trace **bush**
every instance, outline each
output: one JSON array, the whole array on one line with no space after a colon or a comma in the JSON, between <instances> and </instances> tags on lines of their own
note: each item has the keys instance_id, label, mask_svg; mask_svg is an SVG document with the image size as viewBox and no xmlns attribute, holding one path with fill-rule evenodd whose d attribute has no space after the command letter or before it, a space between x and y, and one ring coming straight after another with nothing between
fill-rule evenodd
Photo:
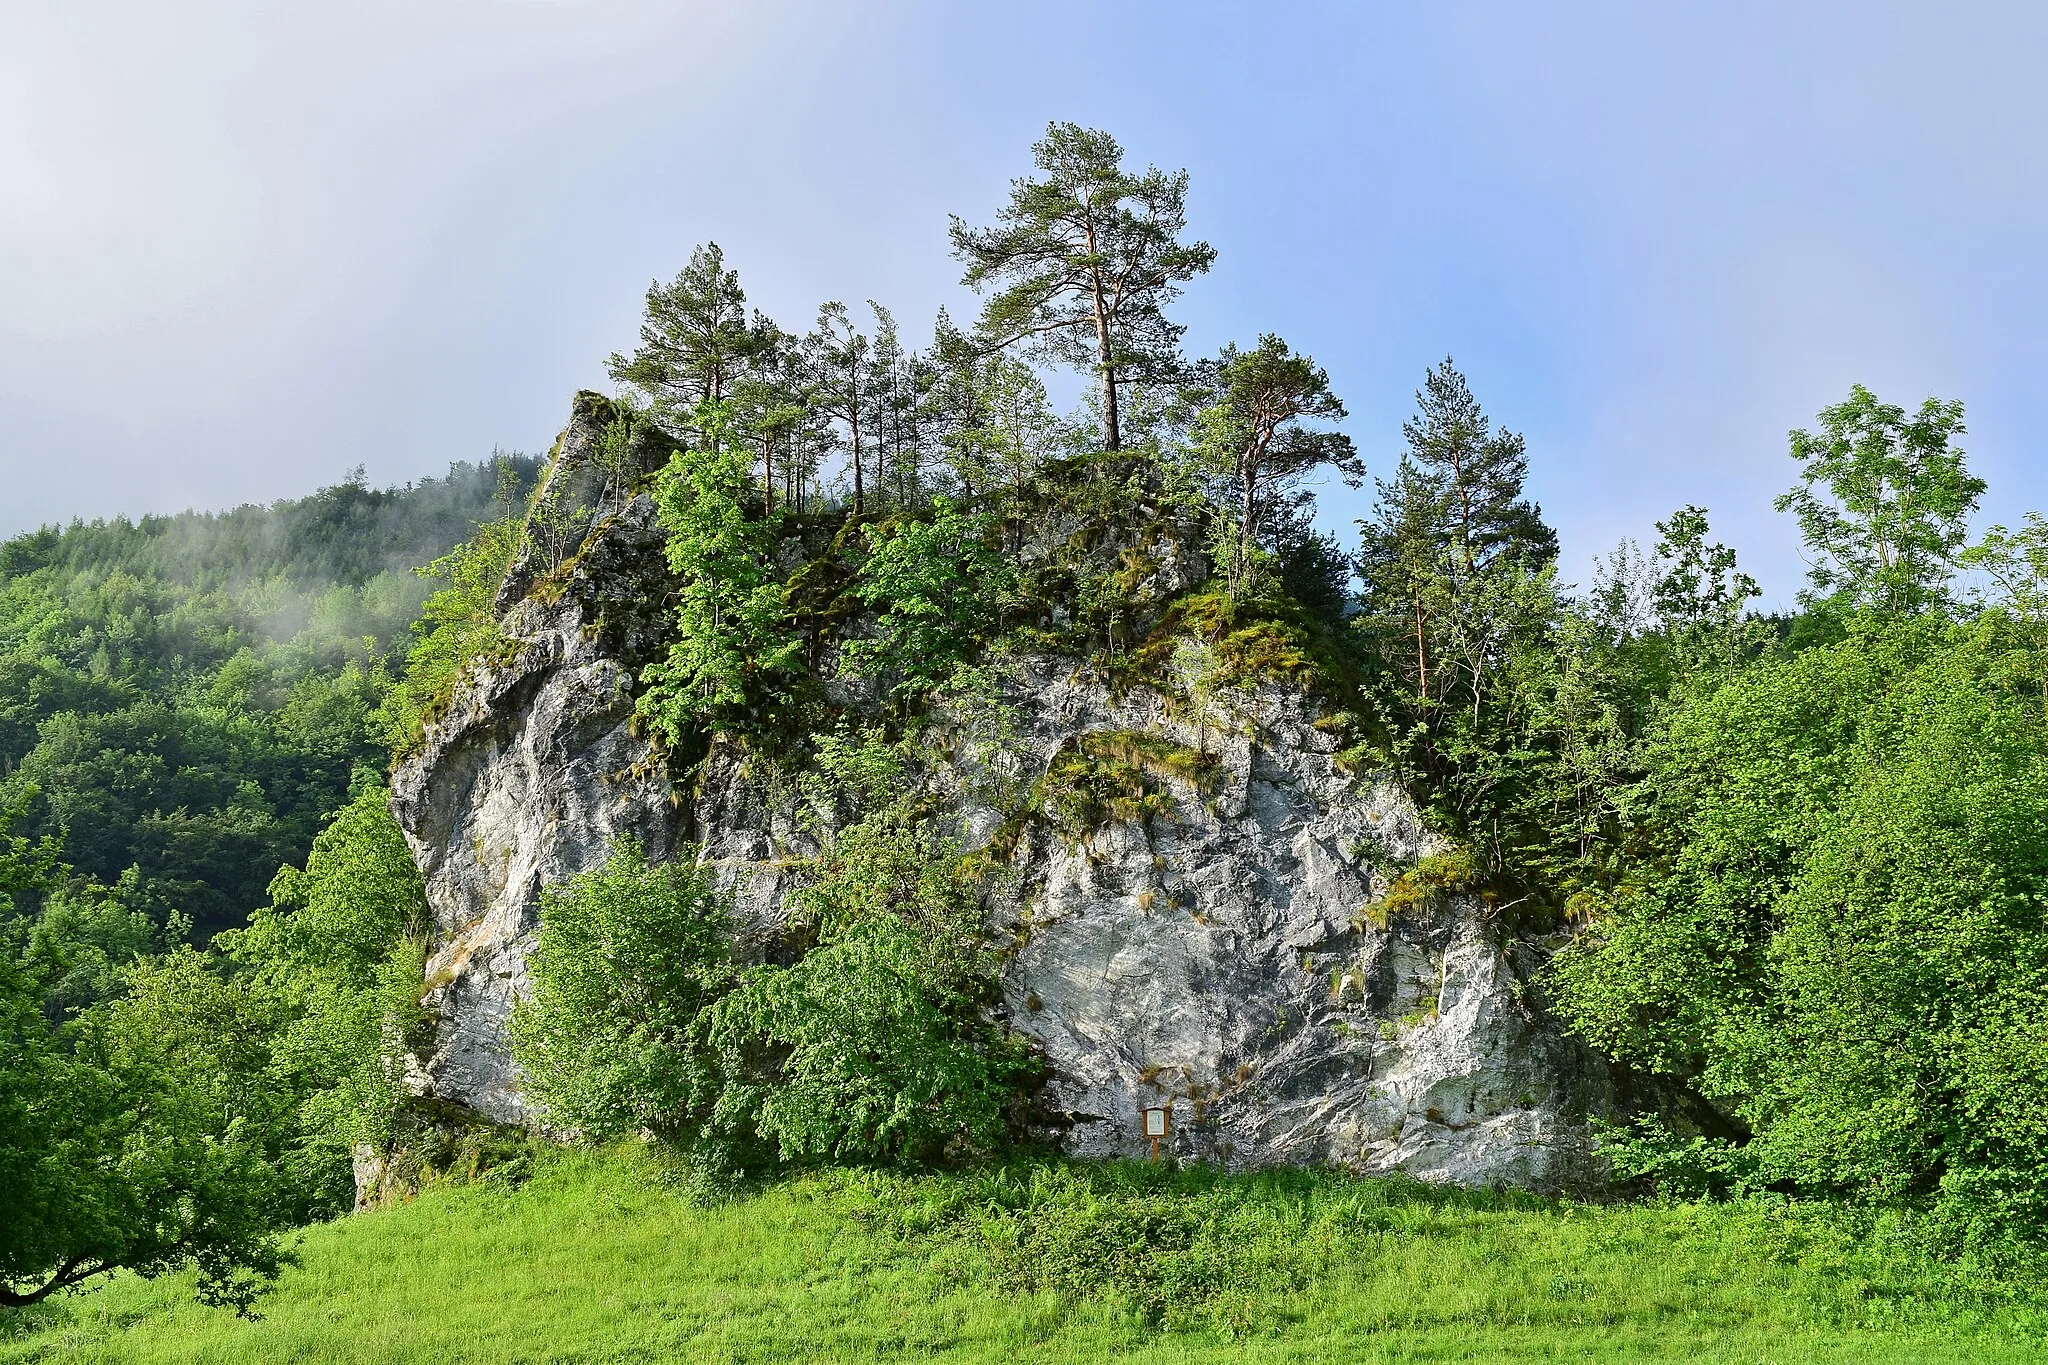
<instances>
[{"instance_id":1,"label":"bush","mask_svg":"<svg viewBox=\"0 0 2048 1365\"><path fill-rule=\"evenodd\" d=\"M769 1059L721 1100L721 1114L774 1143L784 1160L932 1161L1001 1144L1014 1099L1034 1070L1027 1048L994 1018L996 968L967 865L956 846L900 804L871 814L839 834L820 882L793 897L793 906L817 932L820 943L790 967L758 967L715 1011L715 1032L731 1056Z\"/></svg>"},{"instance_id":2,"label":"bush","mask_svg":"<svg viewBox=\"0 0 2048 1365\"><path fill-rule=\"evenodd\" d=\"M844 647L845 667L855 675L888 679L896 697L921 698L943 683L993 631L1007 595L1015 589L1015 572L996 546L997 528L987 515L964 515L945 499L937 499L929 518L861 526L870 550L851 591L876 613L872 636L849 640Z\"/></svg>"},{"instance_id":3,"label":"bush","mask_svg":"<svg viewBox=\"0 0 2048 1365\"><path fill-rule=\"evenodd\" d=\"M2048 1008L2048 734L2025 700L1999 683L2004 646L1994 625L1864 619L1839 643L1756 664L1681 703L1652 758L1645 825L1666 843L1668 862L1644 865L1553 971L1564 1011L1586 1035L1627 1062L1681 1078L1750 1137L1740 1159L1747 1183L1801 1193L1929 1205L1974 1242L2048 1236L2048 1063L2040 1023ZM1732 1170L1727 1134L1635 1143L1646 1174Z\"/></svg>"},{"instance_id":4,"label":"bush","mask_svg":"<svg viewBox=\"0 0 2048 1365\"><path fill-rule=\"evenodd\" d=\"M637 843L622 838L603 865L543 894L539 935L529 959L533 993L515 1008L511 1036L527 1093L551 1125L599 1140L643 1129L679 1143L693 1137L717 1100L723 1076L706 1033L705 1012L733 983L725 905L701 867L681 859L650 866Z\"/></svg>"},{"instance_id":5,"label":"bush","mask_svg":"<svg viewBox=\"0 0 2048 1365\"><path fill-rule=\"evenodd\" d=\"M424 885L380 783L365 780L315 840L304 869L282 868L271 884L272 905L255 912L247 929L218 935L215 946L263 999L271 1015L270 1068L297 1098L297 1138L291 1156L296 1182L313 1213L346 1211L353 1199L352 1156L357 1146L388 1149L403 1101L403 1045L420 1024L427 909Z\"/></svg>"}]
</instances>

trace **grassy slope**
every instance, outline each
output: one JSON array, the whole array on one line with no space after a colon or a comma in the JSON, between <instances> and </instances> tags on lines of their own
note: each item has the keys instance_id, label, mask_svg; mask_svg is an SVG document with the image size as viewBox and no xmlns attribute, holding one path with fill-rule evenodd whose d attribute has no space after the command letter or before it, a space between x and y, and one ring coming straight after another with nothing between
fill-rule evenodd
<instances>
[{"instance_id":1,"label":"grassy slope","mask_svg":"<svg viewBox=\"0 0 2048 1365\"><path fill-rule=\"evenodd\" d=\"M1291 1288L1261 1288L1263 1325L1238 1341L1199 1315L1166 1329L1101 1299L1075 1302L1003 1288L975 1236L901 1241L860 1213L876 1204L841 1178L790 1183L735 1203L704 1210L667 1186L644 1157L561 1158L520 1189L482 1185L433 1191L414 1204L309 1230L293 1269L253 1324L192 1305L186 1283L127 1281L0 1323L0 1361L727 1361L931 1359L953 1361L1389 1361L1614 1360L1974 1362L2048 1360L2040 1313L2009 1308L1985 1315L1916 1299L1910 1280L1852 1251L1792 1248L1774 1220L1733 1209L1538 1207L1527 1201L1395 1197L1340 1262ZM1341 1187L1325 1179L1305 1199L1329 1201Z\"/></svg>"}]
</instances>

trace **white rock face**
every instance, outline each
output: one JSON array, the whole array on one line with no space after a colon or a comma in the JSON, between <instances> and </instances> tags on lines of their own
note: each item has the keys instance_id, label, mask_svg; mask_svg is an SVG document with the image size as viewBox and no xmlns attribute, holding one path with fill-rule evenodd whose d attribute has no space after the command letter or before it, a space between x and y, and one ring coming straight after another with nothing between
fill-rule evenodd
<instances>
[{"instance_id":1,"label":"white rock face","mask_svg":"<svg viewBox=\"0 0 2048 1365\"><path fill-rule=\"evenodd\" d=\"M424 876L434 924L424 1003L441 1018L433 1050L416 1061L415 1088L464 1104L499 1122L527 1122L505 1033L514 1000L527 990L526 958L538 925L539 891L603 862L615 836L632 835L657 859L671 849L676 823L668 784L661 774L626 776L648 747L629 730L631 673L609 652L618 632L606 629L604 589L609 569L660 551L650 508L644 501L627 510L552 605L529 597L510 607L502 628L522 646L512 662L477 670L443 717L429 726L422 750L393 772L391 804Z\"/></svg>"},{"instance_id":2,"label":"white rock face","mask_svg":"<svg viewBox=\"0 0 2048 1365\"><path fill-rule=\"evenodd\" d=\"M1078 1155L1137 1155L1149 1149L1139 1118L1146 1107L1172 1106L1168 1151L1228 1165L1333 1164L1461 1183L1560 1188L1594 1180L1583 1115L1603 1099L1599 1068L1524 1001L1523 979L1476 902L1461 897L1375 930L1362 915L1396 868L1441 849L1404 793L1383 775L1348 776L1333 760L1336 744L1312 725L1301 698L1275 690L1240 702L1223 727L1200 735L1149 692L1115 700L1098 684L1040 664L1018 680L1037 762L1086 731L1134 732L1221 750L1213 790L1172 783L1172 815L1109 826L1074 844L1048 833L1019 851L1020 885L1006 926L1020 941L1005 984L1012 1021L1041 1040L1055 1073L1045 1099L1071 1123L1065 1145Z\"/></svg>"},{"instance_id":3,"label":"white rock face","mask_svg":"<svg viewBox=\"0 0 2048 1365\"><path fill-rule=\"evenodd\" d=\"M1362 915L1397 869L1438 848L1408 797L1384 775L1344 773L1304 698L1276 689L1226 705L1198 730L1144 689L1120 697L1060 661L1034 660L1018 669L1007 688L1023 719L1015 759L1028 779L1088 731L1136 734L1219 754L1210 783L1165 779L1169 811L1072 836L1036 823L1013 853L1014 880L989 909L998 940L1015 943L1004 986L1012 1025L1039 1040L1052 1076L1041 1099L1075 1155L1143 1154L1142 1109L1172 1107L1167 1152L1231 1165L1332 1164L1465 1184L1561 1189L1597 1180L1583 1118L1605 1101L1603 1072L1544 1017L1524 989L1544 945L1503 937L1476 902L1458 897L1376 929ZM418 1087L504 1122L529 1122L504 1034L512 1003L524 990L540 889L601 862L614 835L631 834L658 857L689 837L734 893L741 942L773 934L797 839L737 764L717 761L692 797L642 770L648 747L631 732L629 684L658 631L659 536L643 499L586 549L561 591L510 605L504 630L524 645L511 662L481 670L393 781L393 806L422 866L435 919L428 1002L441 1016L433 1051L418 1059ZM961 779L962 827L984 839L999 822Z\"/></svg>"}]
</instances>

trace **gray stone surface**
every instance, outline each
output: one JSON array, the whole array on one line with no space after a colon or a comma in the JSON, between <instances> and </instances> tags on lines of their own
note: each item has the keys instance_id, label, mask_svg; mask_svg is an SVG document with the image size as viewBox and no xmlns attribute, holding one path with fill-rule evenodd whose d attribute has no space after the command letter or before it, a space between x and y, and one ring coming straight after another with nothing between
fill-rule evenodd
<instances>
[{"instance_id":1,"label":"gray stone surface","mask_svg":"<svg viewBox=\"0 0 2048 1365\"><path fill-rule=\"evenodd\" d=\"M1239 1167L1284 1163L1335 1164L1463 1184L1566 1188L1595 1178L1583 1118L1604 1101L1602 1071L1527 1000L1526 975L1546 945L1505 938L1476 901L1457 897L1375 929L1361 914L1395 870L1440 847L1407 797L1385 774L1347 774L1304 698L1278 689L1228 699L1198 731L1167 697L1141 689L1119 696L1069 663L1042 658L1017 664L1005 686L1020 715L1013 774L1029 780L1086 731L1137 731L1220 755L1213 784L1170 781L1171 812L1070 837L1035 824L1014 852L1014 877L989 907L994 930L1014 947L1004 986L1012 1023L1041 1043L1052 1077L1042 1098L1076 1155L1141 1154L1140 1109L1172 1106L1171 1152ZM504 630L521 645L511 660L480 668L393 781L393 806L422 866L435 919L428 1002L441 1020L431 1052L417 1059L416 1086L505 1122L528 1121L504 1037L512 1003L523 990L540 889L598 863L621 832L663 856L686 831L734 893L741 940L772 937L801 837L742 760L716 755L692 794L673 790L631 728L630 681L659 632L660 547L650 508L643 498L615 517L554 586L508 606ZM954 770L964 830L983 839L998 824L964 758Z\"/></svg>"},{"instance_id":2,"label":"gray stone surface","mask_svg":"<svg viewBox=\"0 0 2048 1365\"><path fill-rule=\"evenodd\" d=\"M1016 680L1034 765L1084 730L1135 731L1221 752L1213 790L1176 785L1171 816L1111 825L1079 841L1043 832L1019 852L1019 887L1001 913L1019 945L1005 984L1012 1020L1042 1041L1055 1073L1045 1099L1071 1123L1065 1145L1079 1155L1141 1154L1141 1109L1173 1107L1172 1152L1231 1165L1334 1164L1461 1183L1561 1188L1593 1179L1582 1115L1603 1100L1600 1069L1526 1003L1522 978L1502 942L1474 899L1454 898L1375 930L1362 915L1396 869L1440 848L1406 795L1383 774L1347 775L1301 697L1276 690L1240 699L1202 736L1161 697L1141 690L1117 701L1097 683L1041 660Z\"/></svg>"},{"instance_id":3,"label":"gray stone surface","mask_svg":"<svg viewBox=\"0 0 2048 1365\"><path fill-rule=\"evenodd\" d=\"M642 500L614 520L553 602L531 596L509 607L503 629L520 646L511 660L477 668L445 714L429 726L423 748L393 772L392 806L423 873L433 920L425 1005L440 1018L432 1051L415 1060L415 1088L469 1106L499 1122L522 1122L531 1117L519 1094L505 1032L514 999L526 989L526 958L538 921L539 891L602 862L615 836L631 835L656 858L668 855L676 829L673 794L660 772L632 773L649 748L632 730L631 670L616 657L618 623L604 619L612 567L660 557L651 508Z\"/></svg>"}]
</instances>

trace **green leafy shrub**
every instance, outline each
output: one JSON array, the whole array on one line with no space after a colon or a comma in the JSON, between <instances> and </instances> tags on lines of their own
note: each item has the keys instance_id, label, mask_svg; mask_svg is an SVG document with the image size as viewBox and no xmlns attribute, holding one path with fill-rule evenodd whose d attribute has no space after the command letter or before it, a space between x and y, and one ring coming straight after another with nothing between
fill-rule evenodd
<instances>
[{"instance_id":1,"label":"green leafy shrub","mask_svg":"<svg viewBox=\"0 0 2048 1365\"><path fill-rule=\"evenodd\" d=\"M2048 734L2019 695L1995 681L2001 644L1995 629L1865 616L1842 642L1755 664L1684 700L1655 751L1646 795L1670 849L1667 869L1616 895L1552 974L1568 1019L1621 1059L1683 1080L1727 1116L1757 1185L1930 1206L1979 1243L2048 1234L2048 1177L2038 1157L2048 1133L2048 1065L2039 1022L2048 1010Z\"/></svg>"},{"instance_id":2,"label":"green leafy shrub","mask_svg":"<svg viewBox=\"0 0 2048 1365\"><path fill-rule=\"evenodd\" d=\"M682 858L651 866L636 843L621 839L602 865L542 894L540 930L529 959L533 993L515 1008L511 1033L526 1092L551 1124L597 1141L642 1129L679 1143L692 1139L717 1102L723 1075L707 1037L707 1011L733 984L725 905L702 868Z\"/></svg>"},{"instance_id":3,"label":"green leafy shrub","mask_svg":"<svg viewBox=\"0 0 2048 1365\"><path fill-rule=\"evenodd\" d=\"M929 1160L1000 1146L1018 1094L1035 1074L1030 1052L995 1020L997 960L988 944L969 865L952 842L900 802L870 814L839 834L824 861L821 880L792 897L792 906L817 935L817 944L792 965L756 968L714 1009L714 1030L731 1055L758 1059L719 1102L726 1123L750 1126L789 1160Z\"/></svg>"},{"instance_id":4,"label":"green leafy shrub","mask_svg":"<svg viewBox=\"0 0 2048 1365\"><path fill-rule=\"evenodd\" d=\"M896 697L918 696L932 691L968 660L973 647L995 635L1003 603L1014 587L1016 575L995 545L997 527L993 517L964 514L949 501L937 499L928 517L861 527L869 548L851 592L876 612L871 635L848 641L842 654L849 673L887 679Z\"/></svg>"},{"instance_id":5,"label":"green leafy shrub","mask_svg":"<svg viewBox=\"0 0 2048 1365\"><path fill-rule=\"evenodd\" d=\"M358 1147L389 1150L405 1104L403 1051L424 1021L420 1004L428 913L424 884L380 783L364 782L315 840L304 869L282 868L271 885L272 906L257 910L246 929L219 935L214 946L266 1000L274 1021L269 1065L298 1098L298 1139L293 1156L296 1179L322 1212L346 1209L353 1198L352 1155Z\"/></svg>"}]
</instances>

